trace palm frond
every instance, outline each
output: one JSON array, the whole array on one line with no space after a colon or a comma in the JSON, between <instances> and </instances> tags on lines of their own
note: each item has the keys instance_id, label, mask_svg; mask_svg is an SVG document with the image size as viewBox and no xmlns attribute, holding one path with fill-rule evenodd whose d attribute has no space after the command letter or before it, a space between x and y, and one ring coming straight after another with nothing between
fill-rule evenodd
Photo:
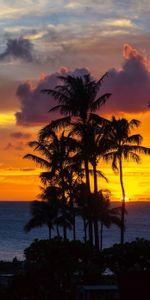
<instances>
[{"instance_id":1,"label":"palm frond","mask_svg":"<svg viewBox=\"0 0 150 300\"><path fill-rule=\"evenodd\" d=\"M108 179L107 178L102 171L98 170L96 171L98 176L101 177L108 183Z\"/></svg>"},{"instance_id":2,"label":"palm frond","mask_svg":"<svg viewBox=\"0 0 150 300\"><path fill-rule=\"evenodd\" d=\"M132 135L128 137L127 137L125 142L128 143L132 144L133 143L138 144L136 145L140 145L143 139L141 135L139 134L134 134L136 135Z\"/></svg>"},{"instance_id":3,"label":"palm frond","mask_svg":"<svg viewBox=\"0 0 150 300\"><path fill-rule=\"evenodd\" d=\"M25 159L29 159L33 161L37 164L41 166L41 167L50 168L51 167L51 163L44 159L35 155L31 154L28 154L23 157Z\"/></svg>"},{"instance_id":4,"label":"palm frond","mask_svg":"<svg viewBox=\"0 0 150 300\"><path fill-rule=\"evenodd\" d=\"M118 172L117 160L118 156L117 154L119 154L115 151L111 151L113 152L110 152L103 154L102 159L103 157L104 161L109 162L107 161L112 161L112 167L114 171Z\"/></svg>"},{"instance_id":5,"label":"palm frond","mask_svg":"<svg viewBox=\"0 0 150 300\"><path fill-rule=\"evenodd\" d=\"M129 127L132 129L136 128L134 127L139 127L141 123L140 121L136 119L131 119L133 120L129 121Z\"/></svg>"},{"instance_id":6,"label":"palm frond","mask_svg":"<svg viewBox=\"0 0 150 300\"><path fill-rule=\"evenodd\" d=\"M101 96L97 99L91 104L91 111L93 112L100 108L103 104L106 104L104 103L108 100L111 95L111 93L107 93Z\"/></svg>"},{"instance_id":7,"label":"palm frond","mask_svg":"<svg viewBox=\"0 0 150 300\"><path fill-rule=\"evenodd\" d=\"M136 162L137 163L141 162L140 161L140 159L139 155L134 152L130 151L126 152L123 152L123 157L127 160L131 160Z\"/></svg>"},{"instance_id":8,"label":"palm frond","mask_svg":"<svg viewBox=\"0 0 150 300\"><path fill-rule=\"evenodd\" d=\"M108 72L105 72L105 73L98 81L97 83L100 87L106 77L108 77L109 73Z\"/></svg>"}]
</instances>

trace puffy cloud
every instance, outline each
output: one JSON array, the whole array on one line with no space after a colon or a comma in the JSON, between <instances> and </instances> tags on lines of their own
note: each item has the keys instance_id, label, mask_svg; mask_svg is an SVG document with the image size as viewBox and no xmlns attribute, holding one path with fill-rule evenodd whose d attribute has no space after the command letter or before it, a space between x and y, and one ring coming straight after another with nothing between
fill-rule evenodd
<instances>
[{"instance_id":1,"label":"puffy cloud","mask_svg":"<svg viewBox=\"0 0 150 300\"><path fill-rule=\"evenodd\" d=\"M20 101L21 105L21 111L16 113L16 118L18 126L19 125L39 125L48 122L52 119L56 117L56 113L55 116L49 113L48 114L49 109L55 105L56 103L53 98L49 95L45 94L42 93L41 90L50 88L51 89L55 88L55 87L58 83L58 76L66 74L66 75L71 74L75 76L81 76L84 74L88 73L88 70L83 68L81 69L76 69L72 72L70 72L67 68L63 67L61 67L59 71L55 73L46 76L46 75L42 74L40 79L36 86L32 86L31 82L27 82L18 86L17 93L17 95Z\"/></svg>"},{"instance_id":2,"label":"puffy cloud","mask_svg":"<svg viewBox=\"0 0 150 300\"><path fill-rule=\"evenodd\" d=\"M32 62L35 60L33 56L33 46L30 40L19 37L21 38L15 39L8 39L7 42L6 48L4 52L0 54L0 60L3 60L7 58L13 58L18 59L18 58L27 62Z\"/></svg>"},{"instance_id":3,"label":"puffy cloud","mask_svg":"<svg viewBox=\"0 0 150 300\"><path fill-rule=\"evenodd\" d=\"M103 89L112 93L112 96L106 105L103 111L108 113L113 112L142 112L147 110L147 105L150 98L150 63L144 53L140 53L129 45L125 43L123 51L124 61L122 68L119 70L115 69L111 69L108 73L109 73L109 79L104 84Z\"/></svg>"},{"instance_id":4,"label":"puffy cloud","mask_svg":"<svg viewBox=\"0 0 150 300\"><path fill-rule=\"evenodd\" d=\"M147 105L150 98L150 63L144 53L140 53L129 45L125 43L123 53L124 61L121 69L110 69L108 72L109 76L105 79L100 93L109 92L113 95L102 109L102 113L107 113L112 114L116 112L142 112L147 110ZM51 96L41 93L41 90L47 88L54 88L58 83L57 75L64 74L71 74L75 76L81 76L89 71L83 68L81 69L76 69L72 72L71 72L63 66L58 72L45 76L47 75L42 74L41 78L35 87L29 82L20 85L17 90L17 95L21 104L21 111L16 113L17 124L24 125L29 125L33 124L35 125L45 123L56 117L56 115L49 114L48 111L55 103Z\"/></svg>"}]
</instances>

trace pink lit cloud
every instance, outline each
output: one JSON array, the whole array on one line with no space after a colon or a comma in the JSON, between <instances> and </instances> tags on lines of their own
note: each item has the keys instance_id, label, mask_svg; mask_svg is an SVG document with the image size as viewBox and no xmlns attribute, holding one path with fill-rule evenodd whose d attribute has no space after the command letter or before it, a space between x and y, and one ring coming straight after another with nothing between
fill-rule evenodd
<instances>
[{"instance_id":1,"label":"pink lit cloud","mask_svg":"<svg viewBox=\"0 0 150 300\"><path fill-rule=\"evenodd\" d=\"M142 112L147 110L148 101L150 101L150 63L144 53L140 53L129 45L125 43L123 50L123 54L124 60L121 70L113 69L109 70L109 80L104 83L104 89L108 90L112 93L112 97L103 110L108 113L113 112L126 112L130 113L135 112Z\"/></svg>"},{"instance_id":2,"label":"pink lit cloud","mask_svg":"<svg viewBox=\"0 0 150 300\"><path fill-rule=\"evenodd\" d=\"M63 67L62 66L58 72L47 75L42 74L40 79L36 86L32 86L32 83L28 82L25 83L20 85L19 86L17 90L17 97L19 98L21 106L21 111L17 112L16 115L17 124L20 125L30 126L31 125L39 125L48 122L55 117L56 117L56 113L55 115L48 113L49 109L55 105L56 105L56 103L53 98L49 95L46 95L41 92L44 89L49 89L47 88L53 89L58 83L58 76L67 74L71 74L75 76L81 76L84 74L88 73L88 70L83 68L81 69L76 69L72 72L70 72L67 68Z\"/></svg>"},{"instance_id":3,"label":"pink lit cloud","mask_svg":"<svg viewBox=\"0 0 150 300\"><path fill-rule=\"evenodd\" d=\"M101 93L108 92L112 93L112 96L102 109L102 113L106 113L125 112L129 113L138 112L143 112L148 109L147 105L150 98L150 63L144 53L139 53L136 49L132 48L129 44L125 44L123 50L123 63L120 69L113 68L108 71L108 79L106 77L102 86ZM57 116L48 113L49 109L55 105L56 103L52 97L41 93L41 90L49 88L53 89L58 83L58 75L66 75L70 74L74 76L81 76L90 71L84 68L76 69L71 72L63 66L58 72L47 75L42 74L40 79L34 87L31 82L27 82L18 86L17 93L21 106L20 111L16 113L17 125L38 125L49 122Z\"/></svg>"}]
</instances>

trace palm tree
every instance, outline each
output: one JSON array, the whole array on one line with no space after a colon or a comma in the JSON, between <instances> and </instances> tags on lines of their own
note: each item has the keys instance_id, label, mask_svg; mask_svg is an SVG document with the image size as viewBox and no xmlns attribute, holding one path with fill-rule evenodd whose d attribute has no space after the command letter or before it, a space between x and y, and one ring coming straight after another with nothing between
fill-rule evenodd
<instances>
[{"instance_id":1,"label":"palm tree","mask_svg":"<svg viewBox=\"0 0 150 300\"><path fill-rule=\"evenodd\" d=\"M53 228L54 221L55 215L53 212L51 205L52 204L48 201L40 201L36 200L31 203L31 213L32 217L29 221L24 227L25 232L28 232L33 229L41 226L46 225L48 226L49 234L49 239L51 239L51 231Z\"/></svg>"},{"instance_id":2,"label":"palm tree","mask_svg":"<svg viewBox=\"0 0 150 300\"><path fill-rule=\"evenodd\" d=\"M103 226L105 226L108 228L113 224L114 224L120 227L121 225L121 221L120 214L121 210L120 207L111 208L111 204L110 199L110 195L109 191L105 190L100 190L96 193L94 192L89 194L85 183L82 183L78 186L77 201L79 212L84 221L84 228L85 236L86 238L86 233L87 225L88 227L90 221L94 223L96 222L100 222L100 248L96 249L98 250L102 250L103 238Z\"/></svg>"},{"instance_id":3,"label":"palm tree","mask_svg":"<svg viewBox=\"0 0 150 300\"><path fill-rule=\"evenodd\" d=\"M142 146L141 147L142 137L140 134L136 134L130 135L132 130L140 125L140 121L133 119L129 121L124 118L118 119L118 120L113 116L111 122L109 122L105 128L105 132L103 140L103 144L107 152L102 157L107 161L112 160L112 166L113 170L119 172L121 189L122 191L122 197L121 220L121 244L125 243L124 242L125 220L125 191L123 179L123 160L131 160L137 163L141 160L139 154L150 154L150 149Z\"/></svg>"},{"instance_id":4,"label":"palm tree","mask_svg":"<svg viewBox=\"0 0 150 300\"><path fill-rule=\"evenodd\" d=\"M96 208L100 225L100 250L102 250L103 246L103 226L110 228L111 225L114 224L119 227L121 227L121 217L120 219L121 213L121 207L114 207L114 209L111 205L110 199L110 195L109 191L105 190L99 190L97 194L97 198L98 207Z\"/></svg>"},{"instance_id":5,"label":"palm tree","mask_svg":"<svg viewBox=\"0 0 150 300\"><path fill-rule=\"evenodd\" d=\"M61 189L61 200L62 204L61 209L61 218L58 218L63 221L64 229L64 239L68 238L67 237L67 229L68 225L67 218L65 223L65 217L69 217L66 211L67 207L66 200L66 174L70 167L71 169L71 162L70 151L73 152L73 146L71 148L71 141L73 145L73 140L65 135L64 132L59 136L52 130L49 133L49 137L46 139L40 137L38 141L33 141L28 144L35 150L39 152L40 156L32 154L28 154L23 158L31 159L43 168L48 170L41 172L40 177L44 184L49 186L54 185L60 189Z\"/></svg>"},{"instance_id":6,"label":"palm tree","mask_svg":"<svg viewBox=\"0 0 150 300\"><path fill-rule=\"evenodd\" d=\"M103 178L107 181L107 180L103 173L99 170L97 170L97 167L100 156L101 155L103 154L103 148L99 141L103 131L103 127L107 121L106 120L102 122L102 119L98 116L94 119L96 120L89 119L87 123L84 126L82 122L80 122L76 123L73 128L71 134L73 134L78 136L78 151L75 157L77 160L84 161L86 156L88 161L92 166L93 171L89 169L88 173L93 173L94 177L94 193L96 194L98 191L97 176L99 176ZM98 223L95 219L94 224L94 231L95 245L98 250L99 248L99 238L98 227Z\"/></svg>"},{"instance_id":7,"label":"palm tree","mask_svg":"<svg viewBox=\"0 0 150 300\"><path fill-rule=\"evenodd\" d=\"M108 93L97 97L97 95L101 87L103 81L107 74L104 74L104 76L98 80L92 79L89 73L81 77L67 76L61 76L57 78L63 82L63 84L56 86L54 90L48 89L42 91L49 94L50 94L58 101L58 105L49 110L52 111L58 111L65 117L57 120L46 126L43 130L44 134L47 135L50 129L71 124L71 118L75 116L75 120L72 121L75 125L80 123L84 129L83 140L84 164L86 181L87 186L90 194L90 188L89 165L89 158L87 150L87 147L89 140L88 132L86 130L87 125L90 119L96 120L99 117L93 113L102 106L110 96L112 94ZM93 224L89 224L89 236L91 244L93 244L92 225ZM103 118L100 119L103 121Z\"/></svg>"}]
</instances>

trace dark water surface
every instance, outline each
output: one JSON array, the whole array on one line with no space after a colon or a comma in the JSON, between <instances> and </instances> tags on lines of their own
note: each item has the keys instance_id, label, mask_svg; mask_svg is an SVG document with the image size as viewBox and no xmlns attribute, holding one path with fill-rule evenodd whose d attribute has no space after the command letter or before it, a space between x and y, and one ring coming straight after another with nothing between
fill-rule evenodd
<instances>
[{"instance_id":1,"label":"dark water surface","mask_svg":"<svg viewBox=\"0 0 150 300\"><path fill-rule=\"evenodd\" d=\"M25 223L29 220L30 216L30 202L0 202L0 260L12 260L15 256L19 259L24 259L23 253L24 249L29 246L32 241L37 238L48 238L48 232L47 227L44 227L32 230L30 233L26 234L23 229ZM128 213L126 216L126 232L125 237L126 241L131 241L137 237L141 238L150 239L150 202L131 202L127 204L127 209ZM115 225L109 229L104 229L104 247L108 247L114 244L119 242L120 237L120 233L119 229ZM77 226L77 237L82 240L83 238L82 221L78 217ZM72 234L71 231L69 234L71 239ZM55 235L55 232L52 234Z\"/></svg>"}]
</instances>

